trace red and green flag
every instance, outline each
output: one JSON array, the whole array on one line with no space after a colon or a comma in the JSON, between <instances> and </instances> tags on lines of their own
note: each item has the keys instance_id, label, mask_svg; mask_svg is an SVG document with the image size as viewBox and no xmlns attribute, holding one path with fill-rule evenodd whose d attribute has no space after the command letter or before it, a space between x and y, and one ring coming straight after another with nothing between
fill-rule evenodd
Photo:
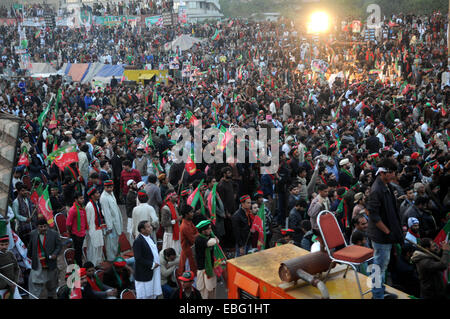
<instances>
[{"instance_id":1,"label":"red and green flag","mask_svg":"<svg viewBox=\"0 0 450 319\"><path fill-rule=\"evenodd\" d=\"M226 267L227 266L223 263L226 261L226 257L222 249L219 244L215 244L213 249L214 261L213 270L217 277L221 277Z\"/></svg>"},{"instance_id":2,"label":"red and green flag","mask_svg":"<svg viewBox=\"0 0 450 319\"><path fill-rule=\"evenodd\" d=\"M217 190L216 192L217 184L219 183L215 183L212 189L207 198L207 206L211 216L210 218L211 222L215 225L216 220L216 216L217 196Z\"/></svg>"},{"instance_id":3,"label":"red and green flag","mask_svg":"<svg viewBox=\"0 0 450 319\"><path fill-rule=\"evenodd\" d=\"M211 40L216 41L220 39L220 31L217 29L216 29L214 34L211 39Z\"/></svg>"},{"instance_id":4,"label":"red and green flag","mask_svg":"<svg viewBox=\"0 0 450 319\"><path fill-rule=\"evenodd\" d=\"M52 117L51 119L48 127L50 128L48 129L53 129L57 127L57 121L55 113L52 113Z\"/></svg>"},{"instance_id":5,"label":"red and green flag","mask_svg":"<svg viewBox=\"0 0 450 319\"><path fill-rule=\"evenodd\" d=\"M258 211L257 215L254 218L253 223L251 229L258 232L258 237L257 246L258 250L264 250L265 246L266 238L265 228L266 228L265 208L264 204L262 204Z\"/></svg>"},{"instance_id":6,"label":"red and green flag","mask_svg":"<svg viewBox=\"0 0 450 319\"><path fill-rule=\"evenodd\" d=\"M203 184L204 180L202 179L200 183L199 183L197 187L188 198L187 200L187 204L194 208L195 208L198 202L200 201L202 215L206 216L206 215L203 198L201 194L200 189Z\"/></svg>"},{"instance_id":7,"label":"red and green flag","mask_svg":"<svg viewBox=\"0 0 450 319\"><path fill-rule=\"evenodd\" d=\"M163 108L165 104L165 102L164 98L161 97L163 96L159 96L157 106L158 110L158 114L160 114L161 113Z\"/></svg>"},{"instance_id":8,"label":"red and green flag","mask_svg":"<svg viewBox=\"0 0 450 319\"><path fill-rule=\"evenodd\" d=\"M197 171L196 162L195 164L194 157L194 153L192 147L188 158L185 164L185 168L188 173L190 176L194 175Z\"/></svg>"},{"instance_id":9,"label":"red and green flag","mask_svg":"<svg viewBox=\"0 0 450 319\"><path fill-rule=\"evenodd\" d=\"M42 33L42 30L38 30L35 34L34 38L35 36L35 39L39 38Z\"/></svg>"},{"instance_id":10,"label":"red and green flag","mask_svg":"<svg viewBox=\"0 0 450 319\"><path fill-rule=\"evenodd\" d=\"M443 242L447 242L449 241L450 233L450 221L448 221L441 231L438 234L434 240L434 241L439 247L441 246ZM450 282L450 265L444 272L443 277L444 283L447 284Z\"/></svg>"},{"instance_id":11,"label":"red and green flag","mask_svg":"<svg viewBox=\"0 0 450 319\"><path fill-rule=\"evenodd\" d=\"M190 122L193 126L197 126L198 124L198 120L194 114L189 110L187 110L185 116L187 120L188 118L189 124Z\"/></svg>"},{"instance_id":12,"label":"red and green flag","mask_svg":"<svg viewBox=\"0 0 450 319\"><path fill-rule=\"evenodd\" d=\"M449 220L446 224L437 235L434 241L438 246L441 246L441 243L445 241L448 241L450 232L450 222Z\"/></svg>"},{"instance_id":13,"label":"red and green flag","mask_svg":"<svg viewBox=\"0 0 450 319\"><path fill-rule=\"evenodd\" d=\"M29 160L28 150L25 147L19 158L18 163L19 167L21 165L26 165L24 166L28 167L30 163Z\"/></svg>"},{"instance_id":14,"label":"red and green flag","mask_svg":"<svg viewBox=\"0 0 450 319\"><path fill-rule=\"evenodd\" d=\"M50 154L49 154L47 158L56 165L64 172L64 168L74 162L78 162L78 154L76 149L76 145L68 145L66 146L58 149Z\"/></svg>"},{"instance_id":15,"label":"red and green flag","mask_svg":"<svg viewBox=\"0 0 450 319\"><path fill-rule=\"evenodd\" d=\"M30 198L32 202L35 206L38 206L39 204L39 199L40 197L43 193L42 184L39 184L39 185L36 189L32 190Z\"/></svg>"},{"instance_id":16,"label":"red and green flag","mask_svg":"<svg viewBox=\"0 0 450 319\"><path fill-rule=\"evenodd\" d=\"M50 227L54 227L54 223L52 207L51 204L48 189L48 184L47 186L40 197L39 200L38 206L40 211L47 221Z\"/></svg>"},{"instance_id":17,"label":"red and green flag","mask_svg":"<svg viewBox=\"0 0 450 319\"><path fill-rule=\"evenodd\" d=\"M221 132L219 138L218 149L221 151L223 151L228 143L232 138L232 134L227 130L225 126L221 126L220 129Z\"/></svg>"}]
</instances>

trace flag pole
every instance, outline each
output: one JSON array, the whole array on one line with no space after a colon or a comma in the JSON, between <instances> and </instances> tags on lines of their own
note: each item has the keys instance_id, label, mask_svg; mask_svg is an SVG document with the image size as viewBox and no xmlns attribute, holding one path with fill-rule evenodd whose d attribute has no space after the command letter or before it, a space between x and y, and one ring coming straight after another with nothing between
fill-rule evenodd
<instances>
[{"instance_id":1,"label":"flag pole","mask_svg":"<svg viewBox=\"0 0 450 319\"><path fill-rule=\"evenodd\" d=\"M4 279L8 281L10 283L25 291L25 292L31 296L35 299L40 299L34 295L19 285L18 284L7 277L0 272L0 276Z\"/></svg>"}]
</instances>

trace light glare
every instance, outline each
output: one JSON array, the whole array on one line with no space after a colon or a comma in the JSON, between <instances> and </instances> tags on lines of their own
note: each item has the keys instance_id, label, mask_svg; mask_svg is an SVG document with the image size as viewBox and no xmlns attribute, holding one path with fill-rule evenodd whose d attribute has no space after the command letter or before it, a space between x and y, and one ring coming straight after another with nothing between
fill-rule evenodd
<instances>
[{"instance_id":1,"label":"light glare","mask_svg":"<svg viewBox=\"0 0 450 319\"><path fill-rule=\"evenodd\" d=\"M317 11L319 12L314 12L310 17L310 19L307 26L308 28L308 33L314 33L314 34L327 32L329 28L329 17L327 13L322 11Z\"/></svg>"}]
</instances>

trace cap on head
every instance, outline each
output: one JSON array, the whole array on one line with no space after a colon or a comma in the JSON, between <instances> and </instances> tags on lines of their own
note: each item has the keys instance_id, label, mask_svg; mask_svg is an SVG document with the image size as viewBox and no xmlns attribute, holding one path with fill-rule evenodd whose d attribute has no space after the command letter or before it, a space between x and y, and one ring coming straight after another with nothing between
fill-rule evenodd
<instances>
[{"instance_id":1,"label":"cap on head","mask_svg":"<svg viewBox=\"0 0 450 319\"><path fill-rule=\"evenodd\" d=\"M89 197L93 195L97 192L97 190L94 186L89 189L87 194Z\"/></svg>"},{"instance_id":2,"label":"cap on head","mask_svg":"<svg viewBox=\"0 0 450 319\"><path fill-rule=\"evenodd\" d=\"M250 199L250 196L248 195L244 195L240 197L240 202L243 203L248 199Z\"/></svg>"},{"instance_id":3,"label":"cap on head","mask_svg":"<svg viewBox=\"0 0 450 319\"><path fill-rule=\"evenodd\" d=\"M205 229L210 225L211 221L209 220L204 220L200 222L196 225L196 228L200 231L204 230Z\"/></svg>"},{"instance_id":4,"label":"cap on head","mask_svg":"<svg viewBox=\"0 0 450 319\"><path fill-rule=\"evenodd\" d=\"M104 185L105 187L110 186L114 186L114 182L111 180L106 180L104 183Z\"/></svg>"},{"instance_id":5,"label":"cap on head","mask_svg":"<svg viewBox=\"0 0 450 319\"><path fill-rule=\"evenodd\" d=\"M193 272L194 271L185 271L182 275L177 278L181 281L188 282L194 281L195 276Z\"/></svg>"}]
</instances>

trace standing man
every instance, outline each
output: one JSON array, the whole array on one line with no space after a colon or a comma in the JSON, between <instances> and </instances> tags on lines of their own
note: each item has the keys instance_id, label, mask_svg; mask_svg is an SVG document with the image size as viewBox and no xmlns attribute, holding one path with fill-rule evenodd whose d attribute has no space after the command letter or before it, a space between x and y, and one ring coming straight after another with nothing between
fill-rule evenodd
<instances>
[{"instance_id":1,"label":"standing man","mask_svg":"<svg viewBox=\"0 0 450 319\"><path fill-rule=\"evenodd\" d=\"M123 169L120 176L120 189L121 189L124 202L125 202L127 193L128 193L129 188L127 184L127 181L131 179L135 181L137 183L141 181L141 175L138 170L134 169L132 169L131 163L129 160L125 160L124 162L123 160Z\"/></svg>"},{"instance_id":2,"label":"standing man","mask_svg":"<svg viewBox=\"0 0 450 319\"><path fill-rule=\"evenodd\" d=\"M167 196L165 201L165 205L161 209L161 224L164 228L163 243L162 250L165 250L167 248L174 248L178 256L181 252L180 235L180 222L182 218L178 214L176 205L177 199L177 194L174 192L170 192Z\"/></svg>"},{"instance_id":3,"label":"standing man","mask_svg":"<svg viewBox=\"0 0 450 319\"><path fill-rule=\"evenodd\" d=\"M374 249L374 259L373 264L379 267L374 267L375 277L373 279L375 283L372 293L374 299L394 299L398 297L394 294L386 293L384 285L385 279L385 273L389 263L392 245L403 241L403 236L399 214L397 210L396 201L393 190L389 183L395 178L395 174L397 167L396 163L391 159L384 159L379 163L379 167L376 173L377 177L371 188L367 205L369 213L369 219L368 234Z\"/></svg>"},{"instance_id":4,"label":"standing man","mask_svg":"<svg viewBox=\"0 0 450 319\"><path fill-rule=\"evenodd\" d=\"M251 212L251 199L249 195L245 195L240 198L241 206L234 214L232 217L232 224L235 238L236 242L236 250L235 257L238 257L247 254L249 249L251 248L251 243L249 244L250 229L252 226L253 220L253 216Z\"/></svg>"},{"instance_id":5,"label":"standing man","mask_svg":"<svg viewBox=\"0 0 450 319\"><path fill-rule=\"evenodd\" d=\"M55 231L48 228L47 222L44 218L40 218L37 223L37 228L30 233L30 241L28 245L28 257L32 259L32 268L29 280L29 289L32 294L39 297L45 285L48 293L48 299L56 299L56 290L58 283L57 257L60 252L62 247L60 235Z\"/></svg>"},{"instance_id":6,"label":"standing man","mask_svg":"<svg viewBox=\"0 0 450 319\"><path fill-rule=\"evenodd\" d=\"M16 187L18 194L17 198L13 202L12 207L15 217L18 221L18 234L24 243L29 241L29 234L32 230L36 228L37 214L34 210L34 206L31 200L30 201L29 193L25 186L22 182L17 182Z\"/></svg>"},{"instance_id":7,"label":"standing man","mask_svg":"<svg viewBox=\"0 0 450 319\"><path fill-rule=\"evenodd\" d=\"M136 151L136 157L133 161L132 165L133 169L137 169L140 173L143 181L147 183L149 169L151 166L150 161L146 155L144 155L145 150L142 146L138 146L137 150Z\"/></svg>"},{"instance_id":8,"label":"standing man","mask_svg":"<svg viewBox=\"0 0 450 319\"><path fill-rule=\"evenodd\" d=\"M197 267L193 253L192 246L194 245L196 237L198 236L198 231L192 221L194 216L194 209L189 205L184 205L182 209L182 216L183 218L180 229L180 234L181 250L180 261L178 269L178 273L181 274L186 270L192 270L195 274L197 271Z\"/></svg>"},{"instance_id":9,"label":"standing man","mask_svg":"<svg viewBox=\"0 0 450 319\"><path fill-rule=\"evenodd\" d=\"M137 297L139 299L156 299L156 297L162 294L161 281L159 265L159 256L156 245L150 236L153 230L149 221L141 221L138 226L139 235L135 240L133 244L133 249L135 260L135 285Z\"/></svg>"},{"instance_id":10,"label":"standing man","mask_svg":"<svg viewBox=\"0 0 450 319\"><path fill-rule=\"evenodd\" d=\"M17 260L12 252L8 250L9 244L9 236L10 235L6 234L0 236L0 273L12 281L17 282L19 278L19 271L20 271ZM9 299L22 299L18 291L18 287L14 285L0 277L0 299L5 299L6 295L9 295Z\"/></svg>"},{"instance_id":11,"label":"standing man","mask_svg":"<svg viewBox=\"0 0 450 319\"><path fill-rule=\"evenodd\" d=\"M129 190L126 199L126 203L127 225L127 232L129 236L129 240L131 244L133 240L132 229L133 231L132 217L132 213L137 204L137 185L135 181L131 179L127 181L127 183Z\"/></svg>"},{"instance_id":12,"label":"standing man","mask_svg":"<svg viewBox=\"0 0 450 319\"><path fill-rule=\"evenodd\" d=\"M159 219L160 219L160 214L159 209L163 202L162 200L160 188L156 185L157 177L153 174L149 174L148 180L149 184L145 185L144 189L148 197L148 204L152 206L154 209Z\"/></svg>"},{"instance_id":13,"label":"standing man","mask_svg":"<svg viewBox=\"0 0 450 319\"><path fill-rule=\"evenodd\" d=\"M106 229L106 225L102 209L99 202L100 194L96 188L92 187L88 192L89 201L86 206L86 212L88 224L88 232L86 237L87 255L87 260L92 262L95 266L99 265L102 261L104 241L103 235L103 231Z\"/></svg>"},{"instance_id":14,"label":"standing man","mask_svg":"<svg viewBox=\"0 0 450 319\"><path fill-rule=\"evenodd\" d=\"M107 226L105 238L106 257L107 261L112 262L116 257L118 255L119 249L118 243L119 237L122 233L123 229L123 221L122 214L113 193L114 184L112 180L107 180L104 184L104 190L100 198L100 202L103 212L105 218L105 222Z\"/></svg>"},{"instance_id":15,"label":"standing man","mask_svg":"<svg viewBox=\"0 0 450 319\"><path fill-rule=\"evenodd\" d=\"M225 218L224 222L225 234L223 244L224 247L230 248L234 246L232 220L232 216L236 210L236 204L235 206L236 199L236 195L233 184L232 175L232 168L228 166L221 169L222 177L217 186L217 191L224 205L225 213Z\"/></svg>"},{"instance_id":16,"label":"standing man","mask_svg":"<svg viewBox=\"0 0 450 319\"><path fill-rule=\"evenodd\" d=\"M139 234L138 226L141 221L149 221L153 229L151 236L154 241L156 241L156 234L155 229L159 229L159 221L155 211L153 207L147 203L148 197L144 190L140 190L138 193L138 205L133 209L132 216L132 233L134 238L137 238Z\"/></svg>"},{"instance_id":17,"label":"standing man","mask_svg":"<svg viewBox=\"0 0 450 319\"><path fill-rule=\"evenodd\" d=\"M197 287L200 292L203 299L215 299L216 295L217 277L213 269L214 261L213 249L215 245L219 243L219 240L212 235L211 220L204 220L199 223L196 226L200 234L196 237L195 244L195 257L198 269L197 272Z\"/></svg>"},{"instance_id":18,"label":"standing man","mask_svg":"<svg viewBox=\"0 0 450 319\"><path fill-rule=\"evenodd\" d=\"M86 211L83 207L84 197L82 193L77 193L75 196L75 200L73 205L70 209L68 213L68 217L66 223L67 229L73 241L73 245L75 250L75 261L78 266L82 266L82 249L85 236L88 229L88 225Z\"/></svg>"}]
</instances>

